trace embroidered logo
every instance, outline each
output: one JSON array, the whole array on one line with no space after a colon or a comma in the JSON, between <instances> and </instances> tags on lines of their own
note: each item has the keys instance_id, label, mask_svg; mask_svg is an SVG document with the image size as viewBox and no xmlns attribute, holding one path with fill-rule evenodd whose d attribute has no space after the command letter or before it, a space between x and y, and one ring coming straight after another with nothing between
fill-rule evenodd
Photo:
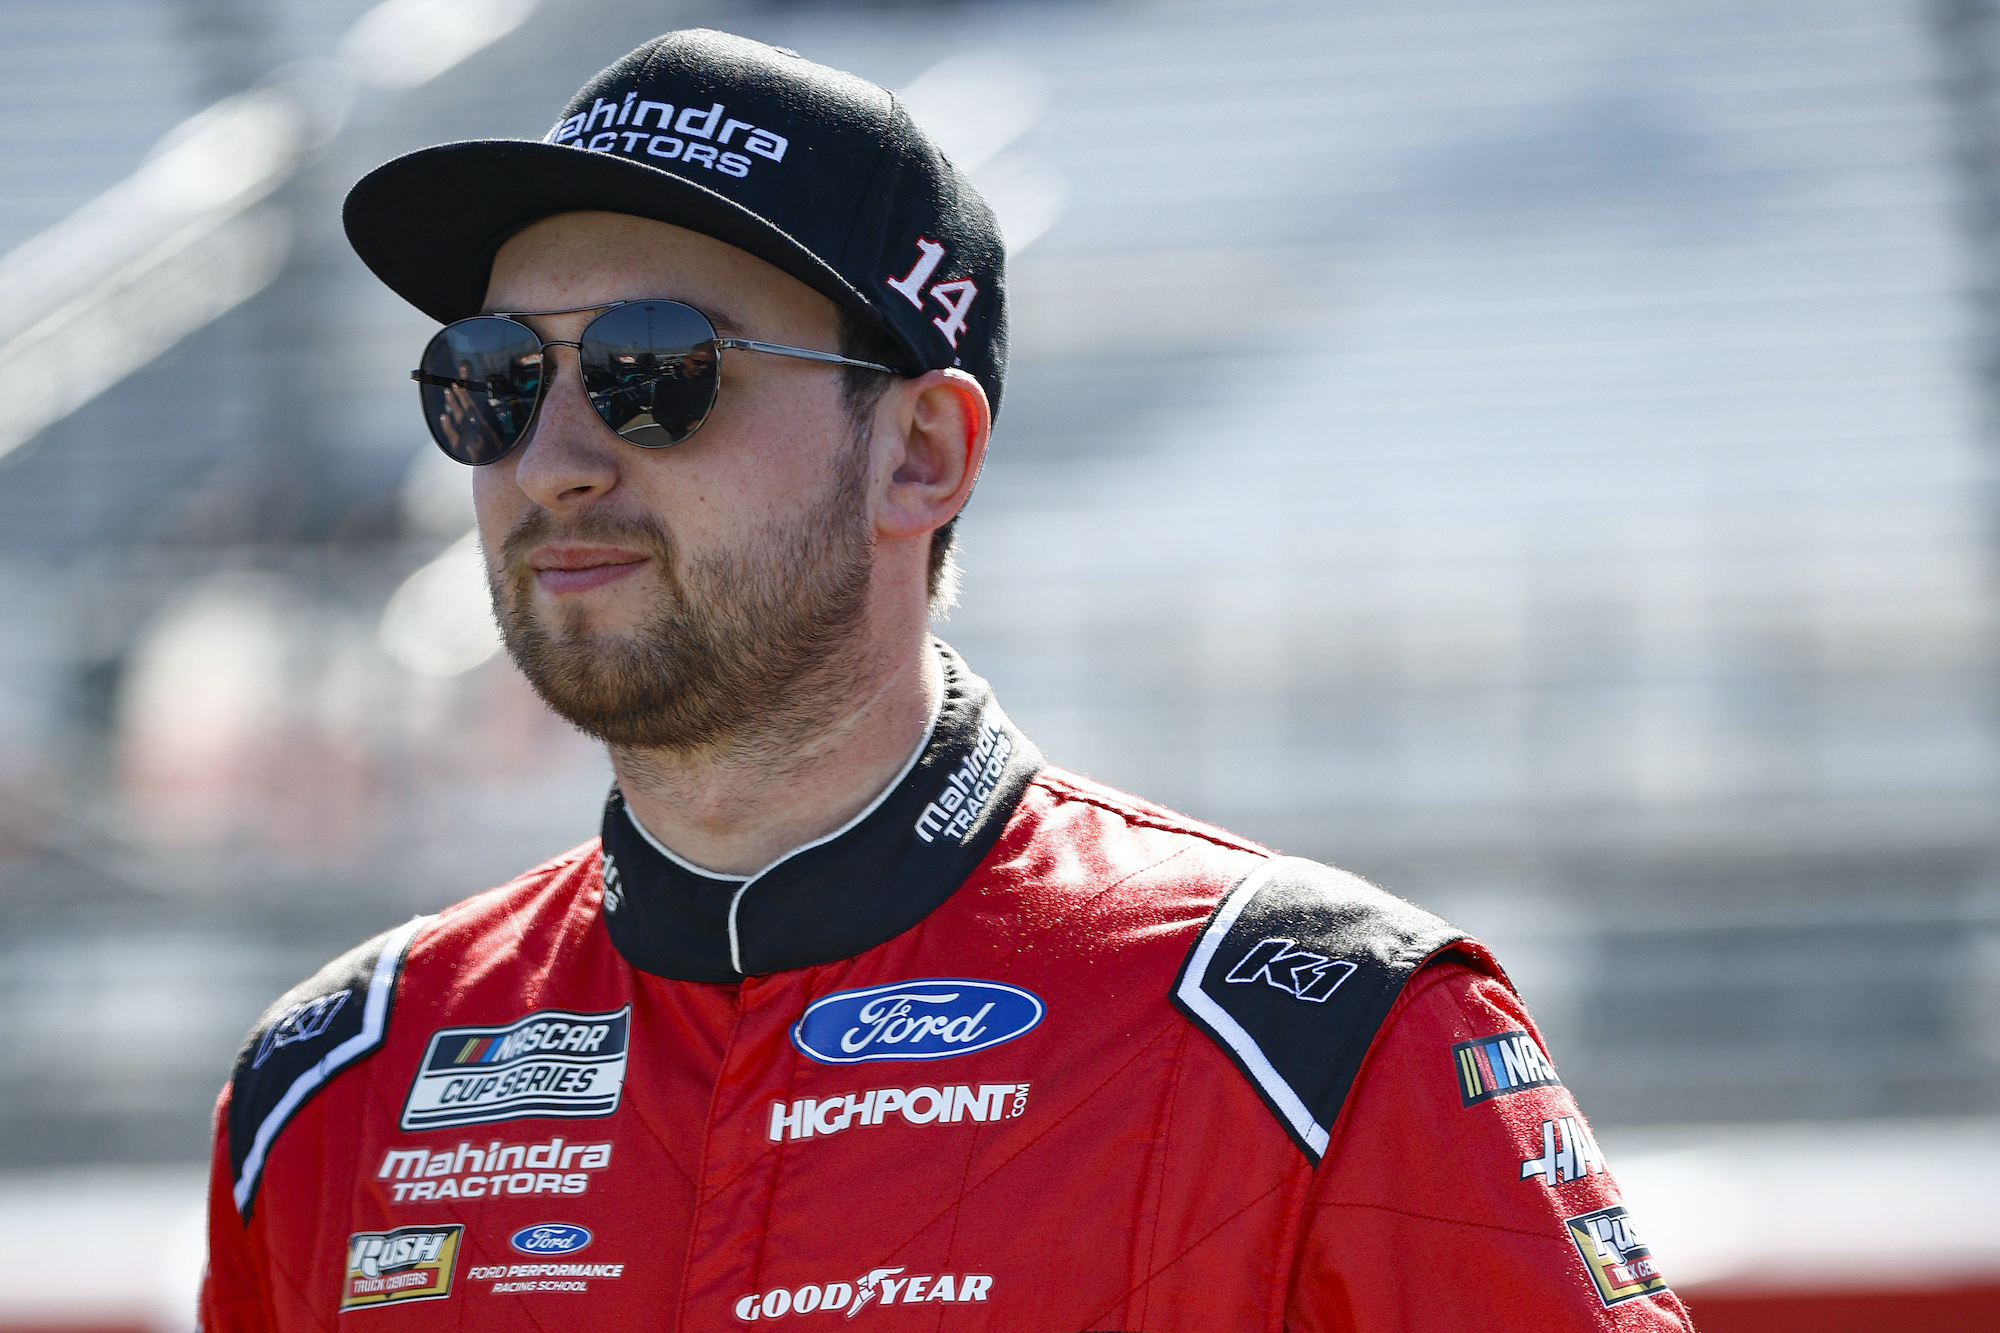
<instances>
[{"instance_id":1,"label":"embroidered logo","mask_svg":"<svg viewBox=\"0 0 2000 1333\"><path fill-rule=\"evenodd\" d=\"M488 1290L492 1295L518 1295L534 1293L562 1293L585 1294L590 1292L590 1279L615 1280L621 1278L626 1264L621 1262L599 1263L540 1261L536 1262L471 1266L467 1274L469 1281L484 1281L498 1278Z\"/></svg>"},{"instance_id":2,"label":"embroidered logo","mask_svg":"<svg viewBox=\"0 0 2000 1333\"><path fill-rule=\"evenodd\" d=\"M567 118L551 130L544 141L644 161L676 161L740 179L749 176L757 158L782 163L789 145L786 136L729 115L724 104L676 107L664 102L641 100L635 90L626 92L621 100L594 99L591 108Z\"/></svg>"},{"instance_id":3,"label":"embroidered logo","mask_svg":"<svg viewBox=\"0 0 2000 1333\"><path fill-rule=\"evenodd\" d=\"M1542 1154L1538 1157L1530 1157L1521 1161L1519 1178L1523 1181L1540 1178L1548 1187L1584 1178L1593 1171L1602 1172L1606 1169L1604 1157L1588 1127L1580 1115L1542 1121Z\"/></svg>"},{"instance_id":4,"label":"embroidered logo","mask_svg":"<svg viewBox=\"0 0 2000 1333\"><path fill-rule=\"evenodd\" d=\"M463 1230L461 1225L411 1226L384 1232L359 1232L349 1237L340 1311L388 1303L446 1298L450 1293L457 1250Z\"/></svg>"},{"instance_id":5,"label":"embroidered logo","mask_svg":"<svg viewBox=\"0 0 2000 1333\"><path fill-rule=\"evenodd\" d=\"M453 1127L531 1117L587 1118L610 1115L619 1104L626 1067L630 1007L613 1012L590 1014L540 1010L506 1026L448 1028L434 1032L402 1110L399 1126L406 1131Z\"/></svg>"},{"instance_id":6,"label":"embroidered logo","mask_svg":"<svg viewBox=\"0 0 2000 1333\"><path fill-rule=\"evenodd\" d=\"M852 1282L838 1281L822 1285L808 1284L796 1289L780 1287L766 1293L746 1295L735 1301L734 1314L742 1321L779 1318L789 1314L830 1313L844 1309L847 1318L853 1318L873 1302L885 1306L936 1302L971 1303L987 1301L994 1277L984 1274L898 1276L906 1273L904 1266L874 1268Z\"/></svg>"},{"instance_id":7,"label":"embroidered logo","mask_svg":"<svg viewBox=\"0 0 2000 1333\"><path fill-rule=\"evenodd\" d=\"M1564 1224L1590 1274L1605 1307L1668 1288L1649 1249L1623 1206L1612 1206L1567 1219Z\"/></svg>"},{"instance_id":8,"label":"embroidered logo","mask_svg":"<svg viewBox=\"0 0 2000 1333\"><path fill-rule=\"evenodd\" d=\"M587 1247L594 1237L588 1229L578 1225L561 1223L546 1223L520 1229L510 1236L509 1245L519 1252L536 1255L573 1253Z\"/></svg>"},{"instance_id":9,"label":"embroidered logo","mask_svg":"<svg viewBox=\"0 0 2000 1333\"><path fill-rule=\"evenodd\" d=\"M1013 750L1013 742L990 712L982 716L978 736L972 750L947 777L943 791L922 811L913 828L918 837L928 843L941 834L963 843L991 796Z\"/></svg>"},{"instance_id":10,"label":"embroidered logo","mask_svg":"<svg viewBox=\"0 0 2000 1333\"><path fill-rule=\"evenodd\" d=\"M351 989L343 989L332 994L301 1002L290 1009L264 1033L252 1062L252 1069L261 1068L275 1051L289 1045L310 1040L321 1035L352 994Z\"/></svg>"},{"instance_id":11,"label":"embroidered logo","mask_svg":"<svg viewBox=\"0 0 2000 1333\"><path fill-rule=\"evenodd\" d=\"M1046 1007L1032 992L1000 983L959 979L923 979L831 994L811 1004L791 1030L793 1043L804 1055L822 1063L845 1064L884 1060L932 1060L952 1057L996 1046L1025 1034L1041 1021Z\"/></svg>"},{"instance_id":12,"label":"embroidered logo","mask_svg":"<svg viewBox=\"0 0 2000 1333\"><path fill-rule=\"evenodd\" d=\"M914 1088L884 1088L820 1099L808 1098L770 1104L769 1139L774 1141L832 1135L851 1126L880 1126L891 1113L899 1113L905 1122L913 1125L995 1121L1024 1114L1031 1084L1006 1083Z\"/></svg>"},{"instance_id":13,"label":"embroidered logo","mask_svg":"<svg viewBox=\"0 0 2000 1333\"><path fill-rule=\"evenodd\" d=\"M624 898L620 874L612 856L608 851L602 854L603 909L608 913L615 913L622 907Z\"/></svg>"},{"instance_id":14,"label":"embroidered logo","mask_svg":"<svg viewBox=\"0 0 2000 1333\"><path fill-rule=\"evenodd\" d=\"M976 282L969 278L929 282L946 256L946 246L933 240L919 236L915 242L918 255L909 271L900 277L891 276L884 279L886 286L900 295L919 311L924 310L926 295L946 312L930 321L955 349L961 334L966 330L968 315L979 292Z\"/></svg>"},{"instance_id":15,"label":"embroidered logo","mask_svg":"<svg viewBox=\"0 0 2000 1333\"><path fill-rule=\"evenodd\" d=\"M587 1193L594 1173L607 1168L611 1160L613 1143L569 1143L560 1135L543 1142L503 1144L497 1137L484 1147L462 1140L454 1148L388 1147L376 1177L391 1192L394 1203L552 1193L571 1195Z\"/></svg>"},{"instance_id":16,"label":"embroidered logo","mask_svg":"<svg viewBox=\"0 0 2000 1333\"><path fill-rule=\"evenodd\" d=\"M1546 1053L1525 1030L1518 1030L1455 1044L1452 1049L1463 1107L1469 1107L1488 1099L1537 1087L1558 1086L1562 1083Z\"/></svg>"},{"instance_id":17,"label":"embroidered logo","mask_svg":"<svg viewBox=\"0 0 2000 1333\"><path fill-rule=\"evenodd\" d=\"M1302 1000L1317 1003L1325 1003L1344 981L1359 969L1356 964L1300 948L1293 939L1269 938L1261 941L1246 952L1225 977L1227 983L1252 984L1261 980Z\"/></svg>"}]
</instances>

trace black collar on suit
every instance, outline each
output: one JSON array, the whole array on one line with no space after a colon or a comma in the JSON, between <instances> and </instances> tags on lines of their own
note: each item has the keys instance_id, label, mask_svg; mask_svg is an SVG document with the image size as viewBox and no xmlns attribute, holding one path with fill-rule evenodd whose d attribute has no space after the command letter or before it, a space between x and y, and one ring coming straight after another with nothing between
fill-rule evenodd
<instances>
[{"instance_id":1,"label":"black collar on suit","mask_svg":"<svg viewBox=\"0 0 2000 1333\"><path fill-rule=\"evenodd\" d=\"M614 946L637 968L666 978L718 983L855 956L916 925L959 887L990 849L1043 760L1039 752L1004 716L988 687L949 647L936 642L945 677L942 703L932 730L907 768L869 808L837 832L791 851L753 876L723 876L701 870L671 853L638 825L614 787L603 820L604 918Z\"/></svg>"}]
</instances>

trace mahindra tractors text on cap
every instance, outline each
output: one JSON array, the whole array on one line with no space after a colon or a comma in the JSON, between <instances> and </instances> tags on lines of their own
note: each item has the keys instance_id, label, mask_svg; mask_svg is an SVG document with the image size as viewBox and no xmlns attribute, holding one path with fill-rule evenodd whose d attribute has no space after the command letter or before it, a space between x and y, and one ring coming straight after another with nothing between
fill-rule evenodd
<instances>
[{"instance_id":1,"label":"mahindra tractors text on cap","mask_svg":"<svg viewBox=\"0 0 2000 1333\"><path fill-rule=\"evenodd\" d=\"M793 52L726 33L699 29L669 32L636 49L585 83L542 141L480 140L434 146L394 159L358 181L346 200L343 220L353 248L386 285L432 317L446 323L480 312L495 253L509 237L540 218L571 211L609 211L654 219L707 234L766 260L891 337L912 371L958 366L978 380L997 414L1008 359L1003 244L993 211L890 93L864 79L808 61Z\"/></svg>"}]
</instances>

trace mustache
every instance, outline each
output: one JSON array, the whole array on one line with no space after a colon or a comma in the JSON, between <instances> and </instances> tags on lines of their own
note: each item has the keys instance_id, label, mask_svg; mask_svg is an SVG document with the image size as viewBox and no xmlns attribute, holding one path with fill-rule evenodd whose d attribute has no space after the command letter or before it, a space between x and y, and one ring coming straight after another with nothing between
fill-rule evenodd
<instances>
[{"instance_id":1,"label":"mustache","mask_svg":"<svg viewBox=\"0 0 2000 1333\"><path fill-rule=\"evenodd\" d=\"M663 561L662 568L671 568L672 540L664 525L652 516L627 517L589 508L560 518L549 510L536 508L506 536L501 546L502 566L517 571L530 551L546 541L593 541L641 550Z\"/></svg>"}]
</instances>

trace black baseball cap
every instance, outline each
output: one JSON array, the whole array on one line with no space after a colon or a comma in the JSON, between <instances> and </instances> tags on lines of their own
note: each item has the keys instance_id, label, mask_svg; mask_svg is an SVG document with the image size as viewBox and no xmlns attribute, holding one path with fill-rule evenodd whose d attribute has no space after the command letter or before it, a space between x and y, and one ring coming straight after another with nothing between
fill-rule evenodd
<instances>
[{"instance_id":1,"label":"black baseball cap","mask_svg":"<svg viewBox=\"0 0 2000 1333\"><path fill-rule=\"evenodd\" d=\"M479 140L434 146L399 157L365 176L349 192L342 217L358 256L394 291L437 320L448 323L480 312L494 256L506 239L541 218L572 211L608 211L655 219L709 235L764 259L891 337L912 371L959 366L979 381L997 414L1008 360L1003 241L991 208L889 92L857 76L808 61L794 52L726 33L698 28L666 33L631 52L586 82L542 140Z\"/></svg>"}]
</instances>

